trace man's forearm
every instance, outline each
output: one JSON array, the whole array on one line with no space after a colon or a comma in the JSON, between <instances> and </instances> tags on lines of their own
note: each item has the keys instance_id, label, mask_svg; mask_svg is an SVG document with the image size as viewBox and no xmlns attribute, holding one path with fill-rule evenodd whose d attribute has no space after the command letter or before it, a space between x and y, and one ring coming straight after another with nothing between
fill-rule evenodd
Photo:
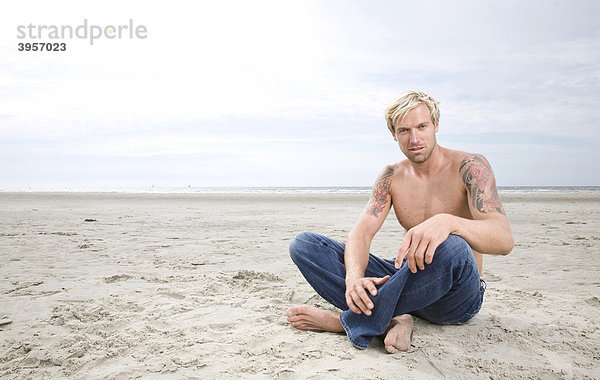
<instances>
[{"instance_id":1,"label":"man's forearm","mask_svg":"<svg viewBox=\"0 0 600 380\"><path fill-rule=\"evenodd\" d=\"M368 263L370 243L370 239L356 231L352 231L349 235L344 254L344 258L346 271L346 279L353 278L359 278L363 277Z\"/></svg>"},{"instance_id":2,"label":"man's forearm","mask_svg":"<svg viewBox=\"0 0 600 380\"><path fill-rule=\"evenodd\" d=\"M451 215L452 233L461 236L468 242L472 249L482 253L507 255L513 249L514 242L511 230L507 220L503 217L481 220L474 220L462 218Z\"/></svg>"}]
</instances>

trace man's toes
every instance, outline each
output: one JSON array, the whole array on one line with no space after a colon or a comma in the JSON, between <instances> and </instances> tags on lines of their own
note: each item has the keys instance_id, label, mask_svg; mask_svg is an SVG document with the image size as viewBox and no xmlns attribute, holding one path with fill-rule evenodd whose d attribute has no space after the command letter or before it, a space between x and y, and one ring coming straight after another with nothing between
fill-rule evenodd
<instances>
[{"instance_id":1,"label":"man's toes","mask_svg":"<svg viewBox=\"0 0 600 380\"><path fill-rule=\"evenodd\" d=\"M396 338L395 334L391 333L388 333L385 338L384 340L384 344L387 351L391 353L395 353L399 350L395 347L396 343Z\"/></svg>"},{"instance_id":2,"label":"man's toes","mask_svg":"<svg viewBox=\"0 0 600 380\"><path fill-rule=\"evenodd\" d=\"M298 306L295 306L290 308L286 311L286 315L289 317L291 316L304 314L308 314L308 313L310 306L306 305L302 305Z\"/></svg>"},{"instance_id":3,"label":"man's toes","mask_svg":"<svg viewBox=\"0 0 600 380\"><path fill-rule=\"evenodd\" d=\"M285 314L289 317L293 316L297 314L297 307L292 307L288 309Z\"/></svg>"},{"instance_id":4,"label":"man's toes","mask_svg":"<svg viewBox=\"0 0 600 380\"><path fill-rule=\"evenodd\" d=\"M406 330L402 329L397 327L392 330L390 330L384 339L384 343L386 351L390 353L397 353L403 351L407 351L410 345L410 341L408 339Z\"/></svg>"},{"instance_id":5,"label":"man's toes","mask_svg":"<svg viewBox=\"0 0 600 380\"><path fill-rule=\"evenodd\" d=\"M298 322L306 319L306 316L302 314L293 314L289 316L288 315L287 320L290 322L295 323L293 322Z\"/></svg>"},{"instance_id":6,"label":"man's toes","mask_svg":"<svg viewBox=\"0 0 600 380\"><path fill-rule=\"evenodd\" d=\"M300 329L303 324L301 322L297 322L297 321L295 322L291 322L291 325L296 328Z\"/></svg>"}]
</instances>

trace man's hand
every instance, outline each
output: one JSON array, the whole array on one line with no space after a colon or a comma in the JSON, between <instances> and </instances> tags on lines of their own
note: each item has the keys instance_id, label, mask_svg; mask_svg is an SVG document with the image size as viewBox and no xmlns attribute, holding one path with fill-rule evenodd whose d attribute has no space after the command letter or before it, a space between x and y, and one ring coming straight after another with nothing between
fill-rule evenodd
<instances>
[{"instance_id":1,"label":"man's hand","mask_svg":"<svg viewBox=\"0 0 600 380\"><path fill-rule=\"evenodd\" d=\"M401 245L395 262L395 266L398 270L405 258L411 273L417 273L417 267L421 270L425 270L425 264L431 264L435 251L440 244L444 242L453 231L452 220L453 216L448 214L438 214L428 219L416 226L412 228L407 232Z\"/></svg>"},{"instance_id":2,"label":"man's hand","mask_svg":"<svg viewBox=\"0 0 600 380\"><path fill-rule=\"evenodd\" d=\"M346 291L345 295L347 304L352 311L357 314L365 313L368 317L372 314L371 310L374 306L365 289L369 291L372 296L377 296L377 287L382 285L389 280L390 276L386 275L387 276L379 278L375 277L364 277L353 279L346 279Z\"/></svg>"}]
</instances>

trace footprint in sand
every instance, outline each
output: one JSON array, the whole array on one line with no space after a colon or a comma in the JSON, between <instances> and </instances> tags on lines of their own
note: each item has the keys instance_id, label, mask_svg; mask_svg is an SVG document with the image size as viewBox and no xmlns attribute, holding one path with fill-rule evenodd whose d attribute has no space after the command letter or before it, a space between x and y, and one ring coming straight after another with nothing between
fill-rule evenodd
<instances>
[{"instance_id":1,"label":"footprint in sand","mask_svg":"<svg viewBox=\"0 0 600 380\"><path fill-rule=\"evenodd\" d=\"M172 298L180 300L185 298L185 296L181 294L173 292L159 292L159 294Z\"/></svg>"},{"instance_id":2,"label":"footprint in sand","mask_svg":"<svg viewBox=\"0 0 600 380\"><path fill-rule=\"evenodd\" d=\"M119 281L124 281L132 278L132 276L125 274L118 274L120 275L115 275L108 277L104 278L104 282L109 283L113 283Z\"/></svg>"}]
</instances>

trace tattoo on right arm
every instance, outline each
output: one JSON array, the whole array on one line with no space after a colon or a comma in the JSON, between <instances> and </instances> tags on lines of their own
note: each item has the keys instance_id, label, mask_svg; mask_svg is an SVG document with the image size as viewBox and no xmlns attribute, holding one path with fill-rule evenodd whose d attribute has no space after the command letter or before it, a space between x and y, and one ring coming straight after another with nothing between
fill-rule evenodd
<instances>
[{"instance_id":1,"label":"tattoo on right arm","mask_svg":"<svg viewBox=\"0 0 600 380\"><path fill-rule=\"evenodd\" d=\"M377 180L373 188L371 197L368 205L367 210L370 215L376 216L385 208L388 201L388 197L391 191L391 178L395 171L394 167L388 166L382 174Z\"/></svg>"}]
</instances>

